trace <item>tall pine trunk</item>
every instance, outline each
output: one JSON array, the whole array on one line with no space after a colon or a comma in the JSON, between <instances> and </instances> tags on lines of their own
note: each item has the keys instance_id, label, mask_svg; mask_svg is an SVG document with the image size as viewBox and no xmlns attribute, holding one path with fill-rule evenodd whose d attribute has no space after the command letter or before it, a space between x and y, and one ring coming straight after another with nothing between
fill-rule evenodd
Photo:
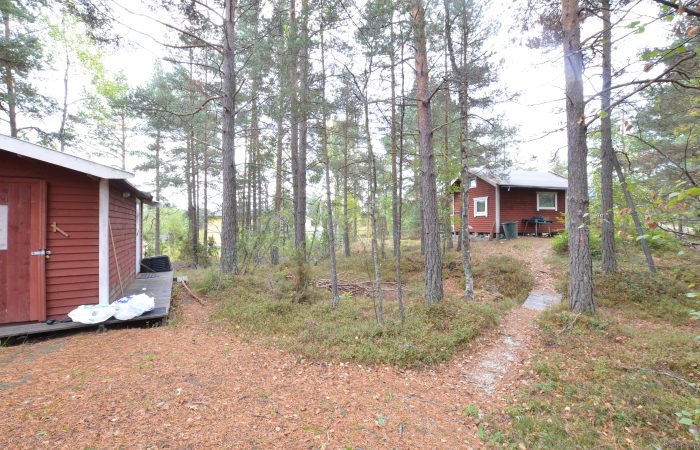
<instances>
[{"instance_id":1,"label":"tall pine trunk","mask_svg":"<svg viewBox=\"0 0 700 450\"><path fill-rule=\"evenodd\" d=\"M308 140L309 92L308 88L310 67L308 41L308 23L309 17L308 0L302 0L301 37L299 87L299 130L298 173L298 192L296 218L296 235L300 261L305 262L307 257L306 252L306 208L307 204L306 191L306 183Z\"/></svg>"},{"instance_id":2,"label":"tall pine trunk","mask_svg":"<svg viewBox=\"0 0 700 450\"><path fill-rule=\"evenodd\" d=\"M595 312L595 303L593 293L592 262L588 221L588 212L589 200L588 196L586 127L583 92L583 54L581 48L579 10L578 0L562 0L563 45L566 88L568 165L569 182L567 196L570 277L569 284L569 307L572 312Z\"/></svg>"},{"instance_id":3,"label":"tall pine trunk","mask_svg":"<svg viewBox=\"0 0 700 450\"><path fill-rule=\"evenodd\" d=\"M15 91L15 81L13 72L9 65L5 68L4 81L7 89L8 117L10 128L10 135L13 137L18 137L18 131L16 113L17 101ZM5 12L3 16L4 32L4 37L7 42L9 42L11 38L11 32L10 17L8 12Z\"/></svg>"},{"instance_id":4,"label":"tall pine trunk","mask_svg":"<svg viewBox=\"0 0 700 450\"><path fill-rule=\"evenodd\" d=\"M346 105L344 129L343 154L343 224L343 231L344 253L345 257L351 257L350 236L350 228L348 210L348 185L349 159L348 155L349 149L349 131L350 121L349 106Z\"/></svg>"},{"instance_id":5,"label":"tall pine trunk","mask_svg":"<svg viewBox=\"0 0 700 450\"><path fill-rule=\"evenodd\" d=\"M617 266L615 246L614 214L613 207L613 158L615 158L612 145L611 100L612 71L611 66L612 39L610 13L610 0L602 0L603 32L601 110L604 114L601 118L601 167L600 171L601 181L601 244L602 256L601 267L604 272L611 272L616 270Z\"/></svg>"},{"instance_id":6,"label":"tall pine trunk","mask_svg":"<svg viewBox=\"0 0 700 450\"><path fill-rule=\"evenodd\" d=\"M223 84L222 138L223 158L223 178L222 239L221 270L225 273L236 273L238 269L237 252L237 235L238 231L237 214L235 151L234 141L235 137L235 104L236 82L235 59L236 45L234 23L234 15L237 4L236 0L225 0L224 21L224 36L222 72Z\"/></svg>"},{"instance_id":7,"label":"tall pine trunk","mask_svg":"<svg viewBox=\"0 0 700 450\"><path fill-rule=\"evenodd\" d=\"M446 39L448 48L448 53L453 74L456 79L458 91L460 123L460 225L458 249L461 253L465 283L465 298L470 300L474 298L474 285L469 234L469 201L468 194L470 182L469 177L469 136L468 123L469 101L469 84L468 73L465 66L459 67L455 53L451 30L451 21L449 13L449 5L446 0L444 4L446 13L445 20ZM462 17L463 37L461 59L462 64L466 65L468 53L468 38L469 34L467 17ZM466 15L466 10L461 12Z\"/></svg>"},{"instance_id":8,"label":"tall pine trunk","mask_svg":"<svg viewBox=\"0 0 700 450\"><path fill-rule=\"evenodd\" d=\"M330 159L328 149L328 134L327 130L328 116L327 105L325 97L326 79L324 29L323 25L321 25L321 66L322 70L321 77L322 126L321 131L321 144L325 167L325 180L327 211L327 228L329 247L332 295L332 304L335 309L339 304L338 281L335 244L335 233L333 217L333 206L331 193L330 170Z\"/></svg>"},{"instance_id":9,"label":"tall pine trunk","mask_svg":"<svg viewBox=\"0 0 700 450\"><path fill-rule=\"evenodd\" d=\"M438 229L438 218L435 159L434 154L431 109L431 99L428 91L429 83L429 71L427 53L427 45L425 31L425 13L421 0L413 0L411 13L414 23L414 35L416 78L416 93L418 100L418 120L422 186L423 233L425 243L425 300L428 305L443 300L442 267Z\"/></svg>"},{"instance_id":10,"label":"tall pine trunk","mask_svg":"<svg viewBox=\"0 0 700 450\"><path fill-rule=\"evenodd\" d=\"M275 181L274 211L277 234L281 232L282 224L281 208L282 204L282 184L283 180L282 175L283 134L283 125L284 97L282 87L280 87L278 106L279 110L277 114L276 123L277 134L276 143ZM278 239L275 240L271 248L271 264L275 265L279 264L279 250Z\"/></svg>"},{"instance_id":11,"label":"tall pine trunk","mask_svg":"<svg viewBox=\"0 0 700 450\"><path fill-rule=\"evenodd\" d=\"M159 128L156 132L155 153L155 168L156 172L155 185L155 201L160 203L161 191L161 162L160 158L161 144L161 132ZM161 215L160 206L156 206L155 215L155 255L161 255Z\"/></svg>"}]
</instances>

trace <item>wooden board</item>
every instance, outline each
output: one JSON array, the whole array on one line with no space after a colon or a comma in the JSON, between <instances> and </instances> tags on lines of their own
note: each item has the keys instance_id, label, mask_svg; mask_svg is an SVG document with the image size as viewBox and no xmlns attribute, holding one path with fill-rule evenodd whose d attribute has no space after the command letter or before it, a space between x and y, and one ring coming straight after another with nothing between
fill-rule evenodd
<instances>
[{"instance_id":1,"label":"wooden board","mask_svg":"<svg viewBox=\"0 0 700 450\"><path fill-rule=\"evenodd\" d=\"M46 249L46 185L43 180L19 178L0 178L0 205L6 205L6 226L3 232L6 236L6 245L4 250L0 250L0 323L9 323L36 320L46 320L45 282L45 257L41 255L32 255L32 253Z\"/></svg>"}]
</instances>

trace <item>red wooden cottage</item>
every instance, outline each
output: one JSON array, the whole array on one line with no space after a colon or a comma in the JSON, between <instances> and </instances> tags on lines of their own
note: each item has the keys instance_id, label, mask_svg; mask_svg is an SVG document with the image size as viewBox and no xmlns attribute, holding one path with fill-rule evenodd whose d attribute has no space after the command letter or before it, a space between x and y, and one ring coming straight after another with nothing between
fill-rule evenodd
<instances>
[{"instance_id":1,"label":"red wooden cottage","mask_svg":"<svg viewBox=\"0 0 700 450\"><path fill-rule=\"evenodd\" d=\"M490 172L484 169L470 171L470 187L468 191L469 223L471 233L490 234L488 235L503 233L502 223L513 221L518 223L518 233L535 233L535 224L531 219L540 218L539 222L545 221L554 223L537 224L539 232L548 231L556 232L563 230L562 215L566 210L566 191L568 187L567 179L550 172L540 172L517 170L501 172ZM456 179L452 185L457 192L453 194L453 209L454 213L453 230L458 234L461 205L459 189L462 180Z\"/></svg>"},{"instance_id":2,"label":"red wooden cottage","mask_svg":"<svg viewBox=\"0 0 700 450\"><path fill-rule=\"evenodd\" d=\"M23 323L65 317L66 313L83 304L105 304L120 296L120 288L133 281L140 266L141 254L141 218L143 202L151 203L151 196L140 191L126 181L130 173L9 137L0 135L0 325Z\"/></svg>"}]
</instances>

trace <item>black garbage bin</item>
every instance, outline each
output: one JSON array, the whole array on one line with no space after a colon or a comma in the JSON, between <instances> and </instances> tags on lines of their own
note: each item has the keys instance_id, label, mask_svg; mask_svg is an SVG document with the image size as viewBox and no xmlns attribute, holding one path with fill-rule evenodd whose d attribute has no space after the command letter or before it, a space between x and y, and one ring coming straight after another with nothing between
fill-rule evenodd
<instances>
[{"instance_id":1,"label":"black garbage bin","mask_svg":"<svg viewBox=\"0 0 700 450\"><path fill-rule=\"evenodd\" d=\"M503 226L505 238L508 239L514 239L518 237L518 226L517 222L513 221L508 221L510 222L503 222Z\"/></svg>"}]
</instances>

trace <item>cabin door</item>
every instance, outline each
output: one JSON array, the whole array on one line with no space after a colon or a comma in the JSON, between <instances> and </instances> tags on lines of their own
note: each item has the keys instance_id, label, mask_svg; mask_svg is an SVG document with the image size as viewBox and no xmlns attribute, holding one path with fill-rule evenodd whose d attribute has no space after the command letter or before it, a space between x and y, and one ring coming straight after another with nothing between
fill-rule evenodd
<instances>
[{"instance_id":1,"label":"cabin door","mask_svg":"<svg viewBox=\"0 0 700 450\"><path fill-rule=\"evenodd\" d=\"M45 286L46 238L46 183L42 180L17 178L0 178L0 324L46 320Z\"/></svg>"}]
</instances>

